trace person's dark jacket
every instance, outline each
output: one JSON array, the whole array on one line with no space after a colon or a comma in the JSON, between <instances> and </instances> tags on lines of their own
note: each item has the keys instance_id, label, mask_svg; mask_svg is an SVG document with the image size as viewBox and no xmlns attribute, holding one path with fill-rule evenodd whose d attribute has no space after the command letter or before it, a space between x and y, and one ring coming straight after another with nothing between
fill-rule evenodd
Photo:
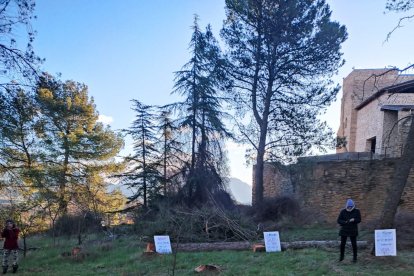
<instances>
[{"instance_id":1,"label":"person's dark jacket","mask_svg":"<svg viewBox=\"0 0 414 276\"><path fill-rule=\"evenodd\" d=\"M1 237L5 238L4 245L3 249L14 250L19 248L18 243L18 238L19 232L20 232L18 228L14 228L10 229L5 228L2 232L1 235Z\"/></svg>"},{"instance_id":2,"label":"person's dark jacket","mask_svg":"<svg viewBox=\"0 0 414 276\"><path fill-rule=\"evenodd\" d=\"M341 211L338 217L337 221L341 228L339 232L339 236L357 236L358 234L358 225L361 221L361 215L359 210L355 208L350 212L345 209L341 210ZM351 218L355 218L353 222L349 222Z\"/></svg>"}]
</instances>

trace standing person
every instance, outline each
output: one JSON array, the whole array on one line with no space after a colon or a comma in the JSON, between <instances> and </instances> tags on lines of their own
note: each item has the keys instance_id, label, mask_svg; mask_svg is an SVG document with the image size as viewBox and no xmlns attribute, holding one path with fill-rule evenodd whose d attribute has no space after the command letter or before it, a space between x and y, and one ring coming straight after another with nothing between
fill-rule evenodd
<instances>
[{"instance_id":1,"label":"standing person","mask_svg":"<svg viewBox=\"0 0 414 276\"><path fill-rule=\"evenodd\" d=\"M6 274L8 269L9 259L10 255L12 255L12 263L13 273L16 273L18 268L18 263L17 265L18 257L18 236L20 231L12 220L11 221L10 219L6 221L6 225L4 229L1 234L1 238L5 238L4 244L3 257L2 267L3 265L3 274Z\"/></svg>"},{"instance_id":2,"label":"standing person","mask_svg":"<svg viewBox=\"0 0 414 276\"><path fill-rule=\"evenodd\" d=\"M352 199L348 199L345 206L345 209L342 209L338 217L337 222L341 227L339 232L339 236L341 236L340 253L340 257L339 261L342 261L344 258L345 247L347 239L349 236L351 241L353 252L353 262L357 262L357 244L356 240L358 233L358 225L361 221L361 215L359 210L355 208L355 204Z\"/></svg>"}]
</instances>

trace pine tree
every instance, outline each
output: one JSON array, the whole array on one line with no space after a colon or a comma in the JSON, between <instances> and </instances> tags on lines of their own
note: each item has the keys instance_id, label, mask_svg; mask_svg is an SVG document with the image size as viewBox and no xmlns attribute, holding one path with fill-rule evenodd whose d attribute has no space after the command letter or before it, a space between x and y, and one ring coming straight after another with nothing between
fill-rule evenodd
<instances>
[{"instance_id":1,"label":"pine tree","mask_svg":"<svg viewBox=\"0 0 414 276\"><path fill-rule=\"evenodd\" d=\"M40 162L40 157L39 144L37 139L35 130L38 119L38 110L32 93L28 93L18 86L14 85L10 85L0 97L0 183L3 187L15 192L15 196L23 197L26 202L30 205L37 205L38 200L32 201L30 200L37 191L38 186L41 185L42 166Z\"/></svg>"},{"instance_id":2,"label":"pine tree","mask_svg":"<svg viewBox=\"0 0 414 276\"><path fill-rule=\"evenodd\" d=\"M210 193L224 190L222 171L219 165L224 159L224 154L221 147L222 140L229 135L223 124L222 120L226 115L220 110L221 106L222 100L219 96L219 90L221 82L223 78L223 62L218 45L213 36L210 25L203 34L198 25L198 18L195 17L192 37L190 43L190 47L192 55L190 61L183 66L182 70L176 72L175 80L176 80L174 92L179 94L185 97L184 101L174 104L175 108L180 111L180 128L191 133L190 142L191 146L190 153L190 157L186 179L186 190L185 192L189 205L194 201L201 202L207 201Z\"/></svg>"},{"instance_id":3,"label":"pine tree","mask_svg":"<svg viewBox=\"0 0 414 276\"><path fill-rule=\"evenodd\" d=\"M314 147L322 147L330 140L331 132L327 129L326 124L319 121L318 116L334 98L339 88L333 87L330 78L343 63L340 47L347 37L346 28L330 20L331 12L324 0L241 0L226 0L227 18L221 33L228 47L229 66L227 71L232 80L233 104L240 118L240 131L246 141L250 143L254 149L256 162L254 179L255 185L253 203L259 210L263 197L263 169L265 160L282 161L284 156L304 155Z\"/></svg>"},{"instance_id":4,"label":"pine tree","mask_svg":"<svg viewBox=\"0 0 414 276\"><path fill-rule=\"evenodd\" d=\"M123 146L123 139L109 128L98 122L98 114L93 99L88 97L88 89L86 85L72 81L63 82L46 74L40 78L36 93L36 101L41 112L38 127L38 135L42 148L42 152L45 175L45 189L43 195L49 203L57 201L58 207L52 208L60 214L67 214L69 202L80 203L85 193L99 190L106 193L106 182L105 178L116 170L117 165L114 158Z\"/></svg>"},{"instance_id":5,"label":"pine tree","mask_svg":"<svg viewBox=\"0 0 414 276\"><path fill-rule=\"evenodd\" d=\"M130 128L125 132L130 135L131 135L134 141L134 154L126 158L127 164L127 170L124 174L120 175L123 179L123 183L136 191L129 199L131 201L142 199L144 208L148 207L150 200L156 197L160 192L160 181L161 175L159 169L159 165L158 158L159 154L156 146L157 140L155 132L156 131L155 116L152 106L146 105L137 100L133 100L134 106L133 110L136 112L136 118Z\"/></svg>"},{"instance_id":6,"label":"pine tree","mask_svg":"<svg viewBox=\"0 0 414 276\"><path fill-rule=\"evenodd\" d=\"M19 170L31 168L36 161L35 158L36 142L34 130L36 122L37 112L33 97L33 96L16 86L8 86L6 91L0 97L0 157L4 169ZM22 174L21 172L16 174Z\"/></svg>"},{"instance_id":7,"label":"pine tree","mask_svg":"<svg viewBox=\"0 0 414 276\"><path fill-rule=\"evenodd\" d=\"M186 154L182 151L183 145L179 140L178 130L179 130L173 121L171 112L160 107L157 126L158 138L157 146L159 154L159 162L160 166L159 170L162 176L161 178L163 193L164 196L170 196L177 192L177 189L172 184L174 179L178 178L182 167L185 162L183 159L185 159Z\"/></svg>"}]
</instances>

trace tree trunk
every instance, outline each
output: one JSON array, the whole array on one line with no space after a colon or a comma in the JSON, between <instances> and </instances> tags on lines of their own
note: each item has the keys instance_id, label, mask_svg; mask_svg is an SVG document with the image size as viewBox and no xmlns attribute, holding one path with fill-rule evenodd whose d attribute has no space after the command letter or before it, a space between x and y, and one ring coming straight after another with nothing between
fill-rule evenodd
<instances>
[{"instance_id":1,"label":"tree trunk","mask_svg":"<svg viewBox=\"0 0 414 276\"><path fill-rule=\"evenodd\" d=\"M55 247L56 243L56 231L55 224L55 220L52 220L52 230L53 244Z\"/></svg>"},{"instance_id":2,"label":"tree trunk","mask_svg":"<svg viewBox=\"0 0 414 276\"><path fill-rule=\"evenodd\" d=\"M392 182L388 191L388 195L385 201L380 226L382 229L386 229L393 228L394 224L394 218L397 212L399 203L405 188L410 171L413 166L414 160L414 116L411 116L411 122L408 134L406 140L401 158L397 160L393 177Z\"/></svg>"},{"instance_id":3,"label":"tree trunk","mask_svg":"<svg viewBox=\"0 0 414 276\"><path fill-rule=\"evenodd\" d=\"M24 234L23 237L23 256L26 257L27 247L26 238L26 234Z\"/></svg>"},{"instance_id":4,"label":"tree trunk","mask_svg":"<svg viewBox=\"0 0 414 276\"><path fill-rule=\"evenodd\" d=\"M261 149L260 145L257 152L256 165L254 173L254 190L253 192L254 196L252 204L253 202L253 207L259 212L260 212L262 208L263 198L263 190L264 190L263 186L264 164L264 145Z\"/></svg>"},{"instance_id":5,"label":"tree trunk","mask_svg":"<svg viewBox=\"0 0 414 276\"><path fill-rule=\"evenodd\" d=\"M78 245L81 245L82 243L82 239L81 234L82 230L81 232L82 226L82 220L83 219L79 218L78 227Z\"/></svg>"},{"instance_id":6,"label":"tree trunk","mask_svg":"<svg viewBox=\"0 0 414 276\"><path fill-rule=\"evenodd\" d=\"M167 134L167 130L168 129L164 128L164 149L163 166L163 190L164 196L167 196L167 137L166 132Z\"/></svg>"},{"instance_id":7,"label":"tree trunk","mask_svg":"<svg viewBox=\"0 0 414 276\"><path fill-rule=\"evenodd\" d=\"M173 248L177 248L177 251L186 252L216 251L221 250L248 250L252 249L253 243L246 241L241 242L225 242L203 243L188 243L172 244ZM337 240L331 241L305 241L285 242L281 242L281 246L282 250L291 249L317 248L338 248L341 242ZM359 249L367 248L369 242L365 241L358 241L357 244ZM264 244L262 241L260 244Z\"/></svg>"},{"instance_id":8,"label":"tree trunk","mask_svg":"<svg viewBox=\"0 0 414 276\"><path fill-rule=\"evenodd\" d=\"M264 190L264 158L266 147L266 142L268 127L268 120L270 104L270 101L268 100L265 105L265 108L263 114L262 119L257 121L260 127L260 135L259 144L257 150L256 166L254 178L255 182L253 204L256 210L257 214L261 215L262 211L264 195L263 196Z\"/></svg>"}]
</instances>

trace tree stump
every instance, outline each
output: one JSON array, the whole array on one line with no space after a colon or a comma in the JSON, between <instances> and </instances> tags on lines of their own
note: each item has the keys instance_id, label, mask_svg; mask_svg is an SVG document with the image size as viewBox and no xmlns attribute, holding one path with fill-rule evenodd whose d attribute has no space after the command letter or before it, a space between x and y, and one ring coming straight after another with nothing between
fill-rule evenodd
<instances>
[{"instance_id":1,"label":"tree stump","mask_svg":"<svg viewBox=\"0 0 414 276\"><path fill-rule=\"evenodd\" d=\"M146 246L146 251L144 252L154 252L156 251L155 246L155 244L151 242L148 242Z\"/></svg>"},{"instance_id":2,"label":"tree stump","mask_svg":"<svg viewBox=\"0 0 414 276\"><path fill-rule=\"evenodd\" d=\"M253 252L265 252L265 245L263 244L254 244L252 247Z\"/></svg>"},{"instance_id":3,"label":"tree stump","mask_svg":"<svg viewBox=\"0 0 414 276\"><path fill-rule=\"evenodd\" d=\"M220 272L221 270L219 266L215 265L207 264L209 265L201 265L195 268L194 271L198 273L207 272Z\"/></svg>"}]
</instances>

